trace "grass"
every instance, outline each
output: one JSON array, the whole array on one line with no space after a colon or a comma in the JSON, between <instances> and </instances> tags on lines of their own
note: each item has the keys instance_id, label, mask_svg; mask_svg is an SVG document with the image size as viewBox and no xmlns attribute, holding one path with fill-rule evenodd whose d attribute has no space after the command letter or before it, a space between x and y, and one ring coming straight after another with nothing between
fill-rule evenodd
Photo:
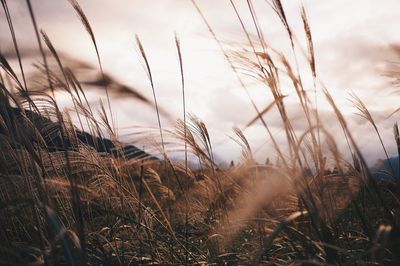
<instances>
[{"instance_id":1,"label":"grass","mask_svg":"<svg viewBox=\"0 0 400 266\"><path fill-rule=\"evenodd\" d=\"M300 11L308 48L305 55L313 82L312 91L303 82L297 57L299 42L291 28L280 0L269 2L285 28L292 50L292 55L285 55L266 44L252 1L246 1L258 36L251 36L234 1L230 2L251 49L228 51L215 33L196 1L192 2L248 96L256 115L246 127L260 121L265 129L278 158L276 163L259 164L254 160L253 151L242 129L234 128L235 140L243 151L240 163L221 170L216 164L210 135L205 124L195 116L186 114L184 54L177 34L175 40L181 77L183 120L178 120L175 130L162 129L160 111L150 65L140 38L135 36L150 81L161 141L154 148L160 150L159 159L130 156L124 152L124 145L118 141L111 104L111 79L104 73L94 33L84 12L76 1L70 1L94 44L103 81L107 80L105 87L108 106L101 105L97 119L73 70L69 69L44 31L39 31L34 14L34 6L27 0L27 6L36 34L42 63L39 67L43 90L30 90L23 68L22 59L6 0L1 0L21 70L17 75L4 56L0 54L0 253L0 265L61 265L145 265L149 264L208 265L289 265L397 265L400 261L399 201L400 191L399 182L387 183L374 179L344 116L337 106L329 91L319 79L312 40L312 31L304 7ZM338 149L335 140L318 112L317 88L324 94L342 129L352 161L346 161ZM306 129L299 135L289 117L281 84L283 79L290 80L307 123ZM256 106L241 75L242 70L251 75L272 94L274 100L262 110ZM281 118L287 145L279 145L264 118L275 107ZM54 97L56 91L67 91L80 124L73 126L70 113L61 111ZM388 153L372 115L359 97L353 96L353 105L373 127L387 157ZM103 141L89 145L81 137L83 129ZM169 153L172 148L184 154L184 161L172 160ZM112 141L114 152L107 152L104 131ZM394 127L395 142L400 146L397 123ZM316 92L313 100L310 91ZM149 104L147 99L138 97Z\"/></svg>"}]
</instances>

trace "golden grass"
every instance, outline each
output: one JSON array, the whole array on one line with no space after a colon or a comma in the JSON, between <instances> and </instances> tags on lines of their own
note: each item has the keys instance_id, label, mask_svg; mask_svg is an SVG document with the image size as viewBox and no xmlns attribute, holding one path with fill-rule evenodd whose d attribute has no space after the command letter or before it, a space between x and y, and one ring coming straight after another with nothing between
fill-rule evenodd
<instances>
[{"instance_id":1,"label":"golden grass","mask_svg":"<svg viewBox=\"0 0 400 266\"><path fill-rule=\"evenodd\" d=\"M39 36L32 4L27 0L28 8L38 39L43 65L39 70L45 89L32 91L27 87L21 63L22 82L5 57L0 54L0 238L0 264L13 265L33 264L60 265L142 265L146 264L211 265L229 264L236 265L332 265L395 264L400 261L399 226L399 184L379 183L372 175L345 119L329 92L318 78L310 25L304 7L301 12L308 49L307 59L313 80L314 91L321 87L343 130L353 161L347 163L318 113L318 102L310 97L300 75L296 52L297 41L280 0L268 2L281 20L292 47L293 55L285 55L266 44L251 0L246 2L257 32L256 38L250 35L234 2L229 1L252 50L228 52L195 1L192 2L238 78L239 85L245 90L256 114L246 127L260 120L266 130L278 159L276 163L260 164L254 160L253 151L243 129L235 128L236 141L243 151L241 161L223 170L216 165L211 138L205 123L195 116L186 116L184 57L179 38L175 36L182 86L183 120L178 120L175 131L162 129L160 111L150 65L143 44L136 35L136 43L145 65L152 91L160 139L154 148L160 150L160 159L128 157L123 153L123 144L117 141L111 109L109 118L104 106L100 106L100 119L96 119L73 69L69 69L44 31ZM307 130L298 134L289 118L281 85L282 77L290 79L307 123ZM274 101L261 110L256 106L241 77L239 69L245 69L272 94ZM287 145L279 146L263 117L276 107L281 118ZM60 110L53 96L56 90L67 91L80 122L80 129L73 125L69 114ZM95 37L88 20L78 2L70 0L93 42L104 82L107 76L103 71ZM387 156L383 141L371 114L359 98L354 97L354 105L373 126ZM89 145L77 137L86 125L91 134L102 139L101 143ZM6 0L1 0L20 63L21 59ZM182 162L169 159L170 144L185 155ZM102 132L107 132L117 153L99 152L108 142ZM41 44L42 38L59 70L50 69L48 56ZM41 117L47 122L41 125L33 118L32 111ZM395 124L395 139L399 145L399 132ZM290 64L289 56L294 57L295 65ZM107 99L111 104L106 84Z\"/></svg>"}]
</instances>

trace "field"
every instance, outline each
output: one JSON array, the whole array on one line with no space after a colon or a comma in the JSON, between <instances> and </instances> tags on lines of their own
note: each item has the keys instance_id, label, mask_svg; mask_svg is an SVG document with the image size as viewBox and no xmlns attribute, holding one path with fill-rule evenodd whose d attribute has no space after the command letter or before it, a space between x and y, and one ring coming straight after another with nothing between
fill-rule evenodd
<instances>
[{"instance_id":1,"label":"field","mask_svg":"<svg viewBox=\"0 0 400 266\"><path fill-rule=\"evenodd\" d=\"M123 93L128 97L139 97L130 91L113 91L103 67L94 31L78 2L71 0L71 4L93 44L102 78L99 83L106 94L106 100L97 111L88 103L87 93L64 56L55 49L49 36L37 26L33 3L27 0L27 6L37 39L40 62L36 64L38 81L34 89L22 66L23 54L20 50L6 0L1 1L18 63L14 68L0 50L0 265L386 265L400 265L400 181L383 141L396 143L400 153L400 138L397 124L393 125L394 139L383 140L371 113L355 94L352 99L354 108L371 125L372 131L363 133L378 138L389 165L386 179L376 178L357 142L358 136L350 130L346 119L331 94L319 77L314 52L312 30L305 8L300 13L307 42L304 56L297 53L298 41L293 33L280 0L269 1L282 24L293 52L287 55L268 46L258 28L257 15L252 18L259 33L256 37L247 35L251 51L227 51L195 0L192 2L245 92L247 88L239 72L243 68L272 94L273 100L265 109L259 109L249 94L247 94L257 116L248 124L261 123L277 159L261 163L254 158L252 148L242 129L234 128L235 140L242 150L241 160L224 167L216 163L210 133L202 119L186 113L185 55L179 36L175 34L175 43L181 76L182 118L177 119L175 129L164 129L161 122L163 103L158 101L146 48L137 34L135 40L136 48L150 81L153 98L151 103L157 116L158 130L139 133L138 137L153 135L157 137L145 152L132 145L126 145L119 140L111 103L113 93ZM336 133L330 131L317 107L316 90L322 92L334 115L348 148L345 155L338 147ZM306 120L305 130L300 134L295 130L281 89L286 80L290 82L298 101L299 111ZM264 119L272 109L278 112L287 145L281 146ZM61 109L54 95L59 92L67 94L72 104L69 111ZM291 59L305 56L310 77L301 76L298 61ZM312 80L311 88L305 86L305 79ZM249 3L249 12L256 12Z\"/></svg>"}]
</instances>

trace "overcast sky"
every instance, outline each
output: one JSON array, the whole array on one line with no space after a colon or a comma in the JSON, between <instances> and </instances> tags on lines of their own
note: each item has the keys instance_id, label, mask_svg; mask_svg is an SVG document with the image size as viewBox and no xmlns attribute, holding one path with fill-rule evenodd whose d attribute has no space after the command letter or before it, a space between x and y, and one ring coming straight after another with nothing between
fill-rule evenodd
<instances>
[{"instance_id":1,"label":"overcast sky","mask_svg":"<svg viewBox=\"0 0 400 266\"><path fill-rule=\"evenodd\" d=\"M187 110L203 119L208 126L218 156L227 160L238 158L241 149L226 136L233 136L232 126L242 127L256 115L247 97L190 0L123 0L113 1L101 0L91 1L79 1L93 28L98 44L105 71L121 82L136 89L151 99L152 95L147 76L141 65L135 42L135 33L140 36L149 59L153 74L159 104L175 118L182 117L181 93L179 67L173 34L176 32L181 40L186 82ZM317 0L283 1L289 22L301 47L307 49L300 14L300 3L304 3L308 15L314 41L318 76L326 85L345 114L358 141L370 163L383 155L372 127L355 115L354 110L348 100L350 91L356 93L365 103L376 120L391 154L396 154L392 134L392 124L400 118L398 114L386 119L391 112L398 107L398 93L384 73L395 66L394 62L400 62L399 52L400 36L400 0L373 1L369 0L335 0L323 1ZM47 33L56 48L69 56L96 66L95 52L89 38L74 11L66 0L32 0L39 26ZM199 0L198 4L219 38L226 44L227 49L237 50L250 48L229 0ZM293 62L292 54L286 32L279 20L265 0L253 0L254 6L268 45L283 52ZM154 110L132 100L112 99L118 125L122 128L137 125L155 127L157 123ZM8 1L18 39L24 48L36 48L25 0ZM264 160L268 156L272 156L271 143L260 123L244 131L259 160ZM247 78L250 94L261 110L273 99L268 88ZM298 120L299 107L292 89L284 87L283 91L288 94L287 100L289 116ZM284 143L279 116L275 110L265 117L280 142ZM11 48L10 37L2 10L0 24L0 49L6 50ZM256 33L245 1L235 1L247 29L252 33ZM338 125L321 97L321 112L324 117L326 127L336 133ZM298 53L300 71L309 90L313 90L310 73L300 49ZM90 92L91 101L95 103L101 95ZM335 134L341 147L345 144L339 134ZM172 125L163 117L162 123L167 127ZM302 124L301 120L296 128L301 135Z\"/></svg>"}]
</instances>

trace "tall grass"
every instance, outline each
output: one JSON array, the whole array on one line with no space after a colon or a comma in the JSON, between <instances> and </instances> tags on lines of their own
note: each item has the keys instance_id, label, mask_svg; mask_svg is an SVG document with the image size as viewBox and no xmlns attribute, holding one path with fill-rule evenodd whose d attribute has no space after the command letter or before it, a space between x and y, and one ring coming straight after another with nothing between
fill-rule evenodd
<instances>
[{"instance_id":1,"label":"tall grass","mask_svg":"<svg viewBox=\"0 0 400 266\"><path fill-rule=\"evenodd\" d=\"M128 147L117 140L111 108L112 94L130 89L114 81L104 72L93 31L84 12L76 1L70 1L93 42L101 73L99 84L105 85L111 121L105 108L101 103L98 120L88 101L83 85L55 47L46 33L37 26L31 1L27 0L27 11L31 18L44 65L37 70L42 79L43 90L31 90L23 68L21 55L6 0L2 1L20 68L19 73L11 67L6 57L0 54L0 264L8 265L40 264L51 265L67 264L72 265L200 264L267 265L353 265L380 264L395 265L400 262L399 223L399 183L393 168L390 174L397 180L394 184L381 182L374 178L356 141L357 137L349 128L345 117L318 76L310 25L304 7L300 9L308 49L306 54L296 54L301 45L291 27L282 1L267 1L280 20L287 35L292 54L287 55L271 47L265 40L258 13L251 0L246 3L257 36L252 36L235 1L230 1L233 13L251 49L229 51L219 38L196 1L192 0L195 8L251 102L255 115L243 129L234 128L235 140L242 149L242 157L238 164L220 168L215 161L211 135L204 122L194 115L187 115L184 54L179 38L175 35L181 83L183 118L178 120L174 131L161 127L162 103L158 102L149 60L144 47L137 35L136 42L150 82L158 125L158 132L147 131L141 134L159 136L161 141L156 141L154 150L161 148L160 154L139 156L130 153ZM254 158L254 150L246 137L245 129L261 121L277 155L277 163L258 164ZM328 127L318 112L317 89L322 92L336 117L348 146L352 161L346 161ZM289 79L307 124L303 133L295 129L287 108L286 97L282 92L282 79ZM241 70L251 74L274 100L262 109L256 106L241 75ZM286 138L286 145L279 145L265 118L272 109L277 109ZM72 112L77 115L80 129L72 123L71 113L60 110L54 96L57 91L66 91L72 102ZM370 112L359 98L353 97L353 103L363 117L370 122L381 143L387 159L389 156L378 128ZM299 56L305 56L313 83L312 90L306 87L300 74ZM184 153L184 161L169 159L172 152ZM148 104L152 102L133 91L128 94ZM395 141L400 148L397 123L394 127ZM316 93L312 101L309 91ZM110 139L104 138L106 131Z\"/></svg>"}]
</instances>

